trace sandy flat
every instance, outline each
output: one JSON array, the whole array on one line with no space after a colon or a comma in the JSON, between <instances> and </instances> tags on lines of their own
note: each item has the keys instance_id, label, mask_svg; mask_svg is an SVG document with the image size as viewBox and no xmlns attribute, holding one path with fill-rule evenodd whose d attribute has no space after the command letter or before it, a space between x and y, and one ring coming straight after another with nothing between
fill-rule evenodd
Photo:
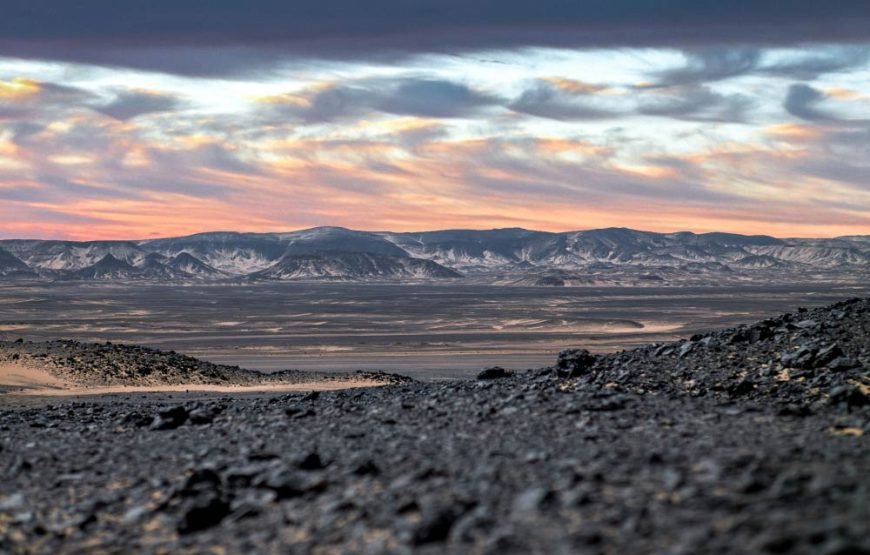
<instances>
[{"instance_id":1,"label":"sandy flat","mask_svg":"<svg viewBox=\"0 0 870 555\"><path fill-rule=\"evenodd\" d=\"M248 393L265 392L298 392L321 391L380 386L382 383L365 380L332 380L328 381L315 381L292 384L268 384L248 386L230 386L206 384L192 384L137 386L72 387L60 388L38 388L26 389L15 393L19 395L48 396L68 396L134 393L194 392Z\"/></svg>"},{"instance_id":2,"label":"sandy flat","mask_svg":"<svg viewBox=\"0 0 870 555\"><path fill-rule=\"evenodd\" d=\"M192 384L133 386L103 386L87 387L65 383L45 370L37 367L16 363L2 362L0 366L0 394L36 396L72 396L126 393L175 392L212 392L235 393L319 391L378 386L384 384L368 380L351 379L343 380L321 380L298 383L287 383L265 384L248 386L234 385Z\"/></svg>"},{"instance_id":3,"label":"sandy flat","mask_svg":"<svg viewBox=\"0 0 870 555\"><path fill-rule=\"evenodd\" d=\"M0 391L7 390L21 389L27 391L34 389L42 390L55 391L65 388L68 385L45 370L23 364L12 362L2 362L0 365Z\"/></svg>"}]
</instances>

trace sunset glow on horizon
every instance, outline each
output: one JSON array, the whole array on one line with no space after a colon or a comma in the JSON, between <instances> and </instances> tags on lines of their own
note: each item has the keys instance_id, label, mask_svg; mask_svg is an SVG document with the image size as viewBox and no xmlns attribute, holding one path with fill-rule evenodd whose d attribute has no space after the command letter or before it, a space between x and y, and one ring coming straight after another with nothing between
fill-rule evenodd
<instances>
[{"instance_id":1,"label":"sunset glow on horizon","mask_svg":"<svg viewBox=\"0 0 870 555\"><path fill-rule=\"evenodd\" d=\"M706 44L543 44L536 40L469 44L458 50L402 48L404 43L389 44L390 52L317 51L319 36L307 44L256 43L230 52L213 42L174 45L158 30L112 52L115 37L61 37L69 49L45 50L43 41L23 35L0 40L0 238L139 239L221 230L272 232L326 225L368 230L415 231L451 228L524 227L548 232L616 226L655 231L720 231L788 237L827 237L870 233L870 42L832 33L806 45L790 36L761 45L715 36Z\"/></svg>"}]
</instances>

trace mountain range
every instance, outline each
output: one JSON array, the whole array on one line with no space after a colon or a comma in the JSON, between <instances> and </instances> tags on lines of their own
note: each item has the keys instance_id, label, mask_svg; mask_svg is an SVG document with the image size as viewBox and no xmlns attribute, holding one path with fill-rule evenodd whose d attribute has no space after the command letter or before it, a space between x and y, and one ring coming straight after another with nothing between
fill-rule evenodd
<instances>
[{"instance_id":1,"label":"mountain range","mask_svg":"<svg viewBox=\"0 0 870 555\"><path fill-rule=\"evenodd\" d=\"M279 280L408 281L458 279L520 285L574 285L592 283L648 283L731 280L849 276L862 278L870 275L870 236L854 236L826 239L781 239L770 236L688 232L658 233L616 228L556 233L515 228L486 230L453 230L407 233L356 231L338 227L321 227L285 233L210 232L181 237L135 241L0 240L0 279L32 279L101 281L134 280L175 281L241 281Z\"/></svg>"}]
</instances>

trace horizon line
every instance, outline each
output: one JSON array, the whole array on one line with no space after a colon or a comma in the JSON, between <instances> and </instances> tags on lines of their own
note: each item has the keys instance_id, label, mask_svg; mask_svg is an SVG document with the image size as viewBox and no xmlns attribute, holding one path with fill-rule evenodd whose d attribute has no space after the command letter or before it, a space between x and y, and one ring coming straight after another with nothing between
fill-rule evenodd
<instances>
[{"instance_id":1,"label":"horizon line","mask_svg":"<svg viewBox=\"0 0 870 555\"><path fill-rule=\"evenodd\" d=\"M111 242L141 242L191 237L201 235L227 233L258 235L274 235L300 232L325 228L342 229L355 232L376 234L383 233L406 234L460 231L478 232L512 230L518 230L555 235L569 233L579 233L605 230L620 229L643 233L650 233L662 235L670 235L682 233L690 233L696 235L706 235L715 233L737 235L748 237L767 237L784 240L789 239L837 239L845 237L865 237L870 236L870 230L865 234L854 234L823 236L780 236L761 233L744 233L729 231L706 231L702 232L685 229L670 231L656 231L633 228L625 226L616 226L596 227L581 229L576 228L559 231L549 231L527 228L519 226L503 227L469 228L437 228L409 231L376 230L358 229L337 225L319 225L279 231L250 231L219 229L209 230L177 235L163 235L144 238L86 239L15 237L5 237L0 233L0 241L54 241L76 243Z\"/></svg>"}]
</instances>

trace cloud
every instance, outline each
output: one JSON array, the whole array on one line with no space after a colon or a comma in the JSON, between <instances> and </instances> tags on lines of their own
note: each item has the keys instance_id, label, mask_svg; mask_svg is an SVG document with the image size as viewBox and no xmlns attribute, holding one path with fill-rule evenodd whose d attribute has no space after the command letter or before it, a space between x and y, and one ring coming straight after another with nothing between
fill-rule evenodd
<instances>
[{"instance_id":1,"label":"cloud","mask_svg":"<svg viewBox=\"0 0 870 555\"><path fill-rule=\"evenodd\" d=\"M613 0L606 2L567 2L563 0L506 0L498 3L487 0L371 0L363 3L356 0L251 0L247 2L198 2L190 0L130 0L120 10L115 0L80 0L74 3L51 0L5 0L0 25L0 55L120 66L197 75L227 75L257 71L290 58L370 59L374 57L429 52L462 52L532 46L573 47L759 45L788 45L810 42L866 41L866 30L870 25L870 4L863 0L842 0L834 4L808 0L777 2L702 0Z\"/></svg>"},{"instance_id":2,"label":"cloud","mask_svg":"<svg viewBox=\"0 0 870 555\"><path fill-rule=\"evenodd\" d=\"M832 100L831 96L804 83L796 83L789 86L783 106L788 113L802 119L822 124L836 124L858 126L870 125L870 120L866 119L843 117L826 105Z\"/></svg>"},{"instance_id":3,"label":"cloud","mask_svg":"<svg viewBox=\"0 0 870 555\"><path fill-rule=\"evenodd\" d=\"M594 96L596 89L588 87L574 86L568 86L560 82L553 82L549 80L539 80L525 90L516 100L508 105L511 110L543 118L566 121L606 119L618 116L619 112L603 106Z\"/></svg>"},{"instance_id":4,"label":"cloud","mask_svg":"<svg viewBox=\"0 0 870 555\"><path fill-rule=\"evenodd\" d=\"M795 153L750 143L688 142L672 153L673 136L664 131L651 137L632 129L638 142L602 142L600 137L544 138L537 134L464 139L436 134L409 147L400 136L403 130L430 128L426 121L408 117L334 126L347 132L343 139L286 138L246 144L236 137L156 136L141 128L86 112L58 125L59 132L34 134L18 148L20 156L34 167L24 172L0 166L0 215L5 219L0 234L63 233L82 237L168 235L199 231L217 221L225 228L271 230L320 224L387 229L514 225L550 229L623 224L630 219L636 227L753 230L779 234L851 233L867 223L866 210L870 197L853 183L866 174L858 135L843 136L842 142L855 143L853 150L831 154L824 138L806 143ZM43 215L35 222L29 209L51 209L62 215L96 218L95 223L74 222L49 229L55 217ZM90 155L90 163L66 165L47 161L60 155ZM840 162L849 168L845 173L829 165ZM699 145L686 155L689 144ZM834 207L849 200L847 208Z\"/></svg>"},{"instance_id":5,"label":"cloud","mask_svg":"<svg viewBox=\"0 0 870 555\"><path fill-rule=\"evenodd\" d=\"M653 98L641 101L638 112L642 114L669 117L677 119L700 121L735 122L746 122L747 112L754 104L753 100L745 94L723 94L712 91L709 87L695 85L667 89L655 90Z\"/></svg>"},{"instance_id":6,"label":"cloud","mask_svg":"<svg viewBox=\"0 0 870 555\"><path fill-rule=\"evenodd\" d=\"M859 67L870 60L870 48L863 46L824 46L816 48L814 53L810 54L801 53L774 60L769 59L770 53L758 48L716 48L684 51L685 66L658 71L651 73L654 82L645 88L695 85L715 82L747 75L760 75L786 77L791 79L812 80L829 73L834 73Z\"/></svg>"},{"instance_id":7,"label":"cloud","mask_svg":"<svg viewBox=\"0 0 870 555\"><path fill-rule=\"evenodd\" d=\"M498 103L496 98L477 92L462 84L432 79L411 79L399 82L394 89L387 94L376 97L373 107L384 112L425 117L442 118L462 117L473 114L482 108L488 107Z\"/></svg>"},{"instance_id":8,"label":"cloud","mask_svg":"<svg viewBox=\"0 0 870 555\"><path fill-rule=\"evenodd\" d=\"M756 49L711 49L698 52L686 52L686 65L680 68L665 70L655 74L658 86L690 85L717 81L742 75L756 69L761 59L761 52Z\"/></svg>"},{"instance_id":9,"label":"cloud","mask_svg":"<svg viewBox=\"0 0 870 555\"><path fill-rule=\"evenodd\" d=\"M811 121L831 121L833 117L816 107L825 99L824 94L818 90L806 84L799 83L790 85L784 104L784 108L791 114L800 118Z\"/></svg>"},{"instance_id":10,"label":"cloud","mask_svg":"<svg viewBox=\"0 0 870 555\"><path fill-rule=\"evenodd\" d=\"M662 87L635 87L632 94L622 94L619 89L573 81L547 79L537 81L507 106L516 112L562 121L587 121L626 117L635 114L659 116L692 121L743 122L747 120L747 112L755 104L751 98L742 94L724 94L713 91L708 87L697 84Z\"/></svg>"},{"instance_id":11,"label":"cloud","mask_svg":"<svg viewBox=\"0 0 870 555\"><path fill-rule=\"evenodd\" d=\"M798 56L791 59L775 62L764 67L764 73L801 80L813 80L822 75L844 71L863 65L870 60L870 48L863 46L839 46L835 47L820 48L814 54Z\"/></svg>"},{"instance_id":12,"label":"cloud","mask_svg":"<svg viewBox=\"0 0 870 555\"><path fill-rule=\"evenodd\" d=\"M482 111L501 103L498 98L475 90L463 84L444 80L420 78L402 78L398 79L372 79L320 86L298 93L266 98L264 102L271 105L271 111L276 115L297 119L310 123L320 123L365 116L373 111L389 114L448 119L474 116Z\"/></svg>"},{"instance_id":13,"label":"cloud","mask_svg":"<svg viewBox=\"0 0 870 555\"><path fill-rule=\"evenodd\" d=\"M21 119L38 117L44 114L81 106L84 102L93 98L92 94L79 88L26 78L20 77L5 81L0 80L0 121Z\"/></svg>"},{"instance_id":14,"label":"cloud","mask_svg":"<svg viewBox=\"0 0 870 555\"><path fill-rule=\"evenodd\" d=\"M163 93L148 91L130 90L118 92L113 100L107 104L94 105L93 109L103 114L121 121L129 120L145 114L173 111L181 107L182 103L177 97Z\"/></svg>"}]
</instances>

